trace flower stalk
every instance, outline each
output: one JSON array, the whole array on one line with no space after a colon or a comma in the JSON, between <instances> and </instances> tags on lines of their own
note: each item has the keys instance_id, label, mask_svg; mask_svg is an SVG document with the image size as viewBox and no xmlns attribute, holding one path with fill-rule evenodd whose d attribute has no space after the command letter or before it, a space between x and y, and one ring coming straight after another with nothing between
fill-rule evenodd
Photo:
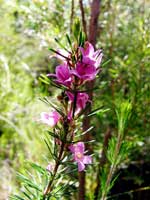
<instances>
[{"instance_id":1,"label":"flower stalk","mask_svg":"<svg viewBox=\"0 0 150 200\"><path fill-rule=\"evenodd\" d=\"M59 87L63 89L63 95L58 97L58 100L60 100L61 106L61 113L58 108L57 110L50 113L45 113L41 114L41 122L50 126L55 130L55 136L57 132L58 138L55 143L59 151L52 174L51 178L49 182L44 190L44 197L48 196L52 192L54 188L54 182L56 178L59 168L62 164L62 159L66 158L68 162L69 153L72 153L73 161L77 163L79 172L84 171L85 165L92 164L92 159L90 155L85 155L85 146L80 137L76 142L74 137L76 128L77 128L77 123L80 117L80 113L84 114L83 110L84 111L89 100L88 94L83 90L85 83L95 79L96 76L99 71L99 66L101 62L102 56L101 50L95 51L93 47L89 42L85 42L83 46L79 46L75 45L74 48L71 48L72 52L71 54L68 50L66 55L62 55L63 51L59 50L60 51L52 50L60 57L63 63L56 67L55 74L48 74L48 76L54 84L58 85ZM63 128L58 129L58 125ZM57 145L59 140L59 146Z\"/></svg>"},{"instance_id":2,"label":"flower stalk","mask_svg":"<svg viewBox=\"0 0 150 200\"><path fill-rule=\"evenodd\" d=\"M117 168L120 163L122 158L124 157L124 152L122 155L121 150L124 141L125 131L126 126L131 116L131 112L132 108L131 103L124 101L126 102L119 103L119 105L117 107L116 112L118 123L118 133L117 140L114 147L111 144L111 140L108 147L113 149L110 150L113 156L114 157L110 159L108 154L107 157L108 155L108 160L111 162L106 180L105 185L102 190L102 193L101 200L105 200L107 199L107 195L111 188L112 187L111 184L113 177L114 173L115 173ZM114 139L115 138L112 138L112 142ZM109 154L109 151L106 153Z\"/></svg>"},{"instance_id":3,"label":"flower stalk","mask_svg":"<svg viewBox=\"0 0 150 200\"><path fill-rule=\"evenodd\" d=\"M117 142L114 154L114 162L110 168L107 178L106 182L105 189L102 194L101 200L106 200L107 195L111 181L114 173L115 173L117 166L117 160L119 153L122 142L122 138L120 132L118 135Z\"/></svg>"},{"instance_id":4,"label":"flower stalk","mask_svg":"<svg viewBox=\"0 0 150 200\"><path fill-rule=\"evenodd\" d=\"M44 191L44 196L45 196L49 193L50 193L52 189L52 185L54 180L57 173L58 167L59 169L60 161L61 161L64 150L65 143L63 142L62 142L59 154L58 158L56 162L53 174L52 178L49 183L45 190Z\"/></svg>"}]
</instances>

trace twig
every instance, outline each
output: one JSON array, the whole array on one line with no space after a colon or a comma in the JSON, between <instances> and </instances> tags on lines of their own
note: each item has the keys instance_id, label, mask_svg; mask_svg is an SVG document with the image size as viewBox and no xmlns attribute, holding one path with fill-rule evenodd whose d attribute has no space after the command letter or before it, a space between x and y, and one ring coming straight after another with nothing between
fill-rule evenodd
<instances>
[{"instance_id":1,"label":"twig","mask_svg":"<svg viewBox=\"0 0 150 200\"><path fill-rule=\"evenodd\" d=\"M70 35L72 32L72 27L74 15L74 0L72 0L71 5L71 9L70 22Z\"/></svg>"},{"instance_id":2,"label":"twig","mask_svg":"<svg viewBox=\"0 0 150 200\"><path fill-rule=\"evenodd\" d=\"M52 185L58 170L59 166L60 166L60 162L62 159L63 154L66 142L65 143L68 133L69 133L68 130L68 124L67 120L64 119L64 124L63 124L65 136L64 134L64 140L62 142L59 153L58 158L57 158L54 170L53 176L49 183L47 187L44 191L44 196L45 196L52 191Z\"/></svg>"},{"instance_id":3,"label":"twig","mask_svg":"<svg viewBox=\"0 0 150 200\"><path fill-rule=\"evenodd\" d=\"M113 162L112 167L111 165L110 170L107 177L105 188L104 192L103 192L101 200L106 200L106 194L107 196L109 186L112 179L112 177L114 173L115 172L117 167L117 163L116 160L117 162L117 157L119 153L122 142L122 134L120 133L119 132L117 142L114 153L114 158L115 162Z\"/></svg>"},{"instance_id":4,"label":"twig","mask_svg":"<svg viewBox=\"0 0 150 200\"><path fill-rule=\"evenodd\" d=\"M91 6L91 15L90 19L89 32L88 41L92 43L93 45L94 47L96 43L97 34L98 24L98 20L100 12L100 4L101 0L93 0Z\"/></svg>"},{"instance_id":5,"label":"twig","mask_svg":"<svg viewBox=\"0 0 150 200\"><path fill-rule=\"evenodd\" d=\"M84 8L82 0L79 0L80 10L81 11L82 23L83 29L86 37L87 39L87 29L86 24L85 15Z\"/></svg>"},{"instance_id":6,"label":"twig","mask_svg":"<svg viewBox=\"0 0 150 200\"><path fill-rule=\"evenodd\" d=\"M81 172L79 172L78 175L79 184L78 195L78 199L80 200L84 200L85 198L85 172L83 171Z\"/></svg>"},{"instance_id":7,"label":"twig","mask_svg":"<svg viewBox=\"0 0 150 200\"><path fill-rule=\"evenodd\" d=\"M52 187L52 185L58 170L60 163L60 161L62 157L64 149L65 143L63 142L61 146L58 158L56 162L55 169L54 167L54 172L53 176L48 185L44 192L44 196L46 196L50 191L51 193Z\"/></svg>"}]
</instances>

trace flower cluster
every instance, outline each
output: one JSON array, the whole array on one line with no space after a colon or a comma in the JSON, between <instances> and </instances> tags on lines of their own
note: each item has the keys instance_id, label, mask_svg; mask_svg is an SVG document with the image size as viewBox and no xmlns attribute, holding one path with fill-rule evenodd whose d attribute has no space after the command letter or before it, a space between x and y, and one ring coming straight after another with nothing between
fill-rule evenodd
<instances>
[{"instance_id":1,"label":"flower cluster","mask_svg":"<svg viewBox=\"0 0 150 200\"><path fill-rule=\"evenodd\" d=\"M64 56L61 50L57 51L58 55L62 62L61 64L57 66L55 70L55 74L48 74L51 80L63 90L63 97L61 97L61 101L63 109L62 108L63 116L58 110L51 111L53 112L47 113L43 112L40 119L42 123L47 124L47 125L56 129L57 124L60 120L63 126L68 126L66 136L65 138L69 138L69 143L72 143L75 139L71 136L74 136L74 131L71 126L76 123L75 122L79 115L86 107L88 102L90 103L89 95L82 89L86 82L94 80L96 76L100 70L100 65L102 58L102 51L100 50L95 51L92 45L87 40L82 47L78 47L71 52L68 51ZM79 143L71 144L68 148L73 155L73 159L78 165L78 171L83 171L86 164L92 163L91 156L84 155L85 148L83 142L77 142ZM67 136L70 134L70 137Z\"/></svg>"}]
</instances>

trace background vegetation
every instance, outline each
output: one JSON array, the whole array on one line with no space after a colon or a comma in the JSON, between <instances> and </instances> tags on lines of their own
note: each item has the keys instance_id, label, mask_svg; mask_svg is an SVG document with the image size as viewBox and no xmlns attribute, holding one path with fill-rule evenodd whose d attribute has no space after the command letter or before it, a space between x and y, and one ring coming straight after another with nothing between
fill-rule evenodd
<instances>
[{"instance_id":1,"label":"background vegetation","mask_svg":"<svg viewBox=\"0 0 150 200\"><path fill-rule=\"evenodd\" d=\"M26 160L31 160L41 164L46 167L48 163L45 157L48 152L42 140L42 136L44 132L43 127L35 122L41 112L47 109L45 105L39 101L39 97L47 95L55 96L57 92L44 85L39 79L41 73L46 73L53 70L57 63L54 58L50 59L50 54L47 47L57 48L54 38L57 37L65 44L64 35L70 32L71 24L76 17L80 17L80 11L78 7L78 1L75 1L73 19L71 19L71 1L55 0L10 0L0 0L0 41L0 123L0 200L6 200L11 193L19 188L19 184L16 178L16 171L23 171ZM150 4L148 0L120 0L102 0L101 5L98 30L99 34L96 47L103 48L104 56L103 62L109 61L103 66L101 74L97 82L98 88L94 95L95 102L94 107L99 107L110 108L109 112L102 114L98 114L92 118L92 124L95 128L93 132L93 136L97 141L95 149L98 153L102 149L104 133L110 128L111 134L115 135L117 125L113 107L120 101L127 99L133 101L133 113L126 134L128 140L132 146L131 154L122 163L120 167L120 177L118 181L120 184L117 189L113 188L111 193L118 193L145 187L150 185L150 160L149 156L150 144L150 65L150 12L149 10ZM137 199L148 199L150 194L147 190L145 193L138 192L130 193L124 198ZM84 1L86 19L88 24L89 19L90 7L89 1Z\"/></svg>"}]
</instances>

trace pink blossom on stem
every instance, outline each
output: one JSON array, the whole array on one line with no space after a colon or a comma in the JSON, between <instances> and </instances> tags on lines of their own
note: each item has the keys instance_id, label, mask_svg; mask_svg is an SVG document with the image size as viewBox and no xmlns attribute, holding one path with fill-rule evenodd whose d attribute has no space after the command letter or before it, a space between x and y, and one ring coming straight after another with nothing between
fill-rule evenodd
<instances>
[{"instance_id":1,"label":"pink blossom on stem","mask_svg":"<svg viewBox=\"0 0 150 200\"><path fill-rule=\"evenodd\" d=\"M52 74L52 73L47 74L48 78L49 77L55 78L55 82L59 84L61 84L67 87L70 87L72 83L72 76L71 71L68 66L66 62L64 62L64 63L56 67L56 71L55 69L56 74Z\"/></svg>"},{"instance_id":2,"label":"pink blossom on stem","mask_svg":"<svg viewBox=\"0 0 150 200\"><path fill-rule=\"evenodd\" d=\"M88 64L86 63L94 65L96 68L99 67L100 64L102 59L103 53L102 55L102 50L100 49L96 51L94 51L94 48L92 44L87 41L86 40L84 48L82 47L80 47L80 50L82 54L83 58L82 57L82 62Z\"/></svg>"},{"instance_id":3,"label":"pink blossom on stem","mask_svg":"<svg viewBox=\"0 0 150 200\"><path fill-rule=\"evenodd\" d=\"M95 79L96 76L99 71L100 70L96 69L94 65L89 63L89 64L84 63L82 62L78 62L76 68L77 69L71 70L71 73L76 76L83 81L89 81Z\"/></svg>"},{"instance_id":4,"label":"pink blossom on stem","mask_svg":"<svg viewBox=\"0 0 150 200\"><path fill-rule=\"evenodd\" d=\"M60 119L60 116L58 112L54 111L53 111L49 113L43 112L42 112L40 116L41 116L40 121L45 124L49 125L50 127L54 127Z\"/></svg>"},{"instance_id":5,"label":"pink blossom on stem","mask_svg":"<svg viewBox=\"0 0 150 200\"><path fill-rule=\"evenodd\" d=\"M77 96L76 109L79 110L81 110L85 108L87 101L88 103L89 98L88 94L79 92L78 91ZM74 94L70 92L66 92L68 97L70 98L68 99L72 102L74 102Z\"/></svg>"},{"instance_id":6,"label":"pink blossom on stem","mask_svg":"<svg viewBox=\"0 0 150 200\"><path fill-rule=\"evenodd\" d=\"M70 70L66 63L63 64L56 67L56 82L65 86L70 87L72 82L72 76L70 72Z\"/></svg>"},{"instance_id":7,"label":"pink blossom on stem","mask_svg":"<svg viewBox=\"0 0 150 200\"><path fill-rule=\"evenodd\" d=\"M90 155L84 155L85 147L84 143L83 142L79 142L73 145L70 145L69 148L73 155L74 162L75 161L76 161L78 165L78 171L83 171L85 169L85 165L87 164L91 164L92 163L92 159Z\"/></svg>"}]
</instances>

